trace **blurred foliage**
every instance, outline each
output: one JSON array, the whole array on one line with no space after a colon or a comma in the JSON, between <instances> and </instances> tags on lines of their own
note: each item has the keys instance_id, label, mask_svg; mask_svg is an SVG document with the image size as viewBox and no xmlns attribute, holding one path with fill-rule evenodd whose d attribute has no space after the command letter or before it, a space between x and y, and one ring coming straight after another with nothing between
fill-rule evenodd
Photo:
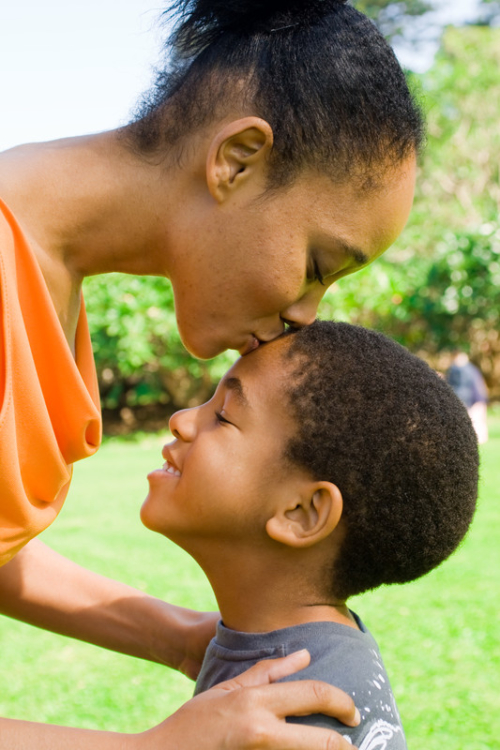
<instances>
[{"instance_id":1,"label":"blurred foliage","mask_svg":"<svg viewBox=\"0 0 500 750\"><path fill-rule=\"evenodd\" d=\"M380 330L394 338L438 369L444 370L448 364L452 349L465 350L479 366L485 376L493 397L500 397L500 227L498 223L484 223L477 229L445 232L435 247L433 256L423 257L419 262L402 260L398 262L382 259L368 269L332 288L326 296L320 312L322 317L340 319Z\"/></svg>"},{"instance_id":2,"label":"blurred foliage","mask_svg":"<svg viewBox=\"0 0 500 750\"><path fill-rule=\"evenodd\" d=\"M139 277L120 274L109 274L85 280L85 294L88 316L99 380L103 407L110 409L127 409L151 403L168 404L174 410L199 403L209 397L213 390L213 383L218 381L235 358L234 353L228 353L208 362L193 359L183 347L176 325L172 287L166 279L157 277Z\"/></svg>"},{"instance_id":3,"label":"blurred foliage","mask_svg":"<svg viewBox=\"0 0 500 750\"><path fill-rule=\"evenodd\" d=\"M484 373L493 396L500 397L500 133L500 30L484 27L471 27L462 29L448 28L433 68L428 73L413 77L412 84L418 89L428 120L428 143L419 168L416 199L408 227L392 249L368 269L342 280L328 291L319 311L322 317L346 320L382 330L437 367L447 366L441 352L450 347L464 348ZM149 277L141 278L116 274L87 279L85 293L104 406L122 409L153 402L170 404L172 409L197 403L209 397L215 383L235 357L231 352L208 362L196 361L185 352L176 328L171 285L164 279Z\"/></svg>"},{"instance_id":4,"label":"blurred foliage","mask_svg":"<svg viewBox=\"0 0 500 750\"><path fill-rule=\"evenodd\" d=\"M363 272L344 279L327 294L320 311L323 317L333 317L376 328L392 336L439 368L446 368L447 358L442 351L456 347L468 351L485 375L493 397L500 398L500 132L498 125L500 114L500 29L471 27L463 29L449 28L444 35L441 49L431 71L413 79L426 112L428 143L419 168L415 201L409 223L403 235L385 256Z\"/></svg>"},{"instance_id":5,"label":"blurred foliage","mask_svg":"<svg viewBox=\"0 0 500 750\"><path fill-rule=\"evenodd\" d=\"M384 35L391 43L397 43L404 46L417 46L427 40L440 36L447 23L446 16L447 5L451 5L452 0L349 0L350 4L373 20ZM486 26L498 26L500 19L500 0L478 0L473 12L472 20L463 21L469 25ZM469 7L464 7L464 14L468 15L470 11Z\"/></svg>"},{"instance_id":6,"label":"blurred foliage","mask_svg":"<svg viewBox=\"0 0 500 750\"><path fill-rule=\"evenodd\" d=\"M477 23L480 25L494 25L498 26L500 19L500 0L481 0L479 8Z\"/></svg>"},{"instance_id":7,"label":"blurred foliage","mask_svg":"<svg viewBox=\"0 0 500 750\"><path fill-rule=\"evenodd\" d=\"M412 40L412 30L411 23L414 18L422 16L433 9L433 4L424 0L401 0L397 1L391 0L355 0L351 4L374 21L385 37L389 40L404 36L410 41Z\"/></svg>"}]
</instances>

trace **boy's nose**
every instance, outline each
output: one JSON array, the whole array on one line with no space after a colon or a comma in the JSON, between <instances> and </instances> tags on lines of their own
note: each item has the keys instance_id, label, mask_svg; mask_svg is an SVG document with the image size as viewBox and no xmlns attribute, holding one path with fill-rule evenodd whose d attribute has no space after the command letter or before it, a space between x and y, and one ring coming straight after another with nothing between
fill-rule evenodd
<instances>
[{"instance_id":1,"label":"boy's nose","mask_svg":"<svg viewBox=\"0 0 500 750\"><path fill-rule=\"evenodd\" d=\"M170 431L174 437L185 442L190 442L196 437L196 419L197 407L180 411L173 414L169 421L169 427Z\"/></svg>"}]
</instances>

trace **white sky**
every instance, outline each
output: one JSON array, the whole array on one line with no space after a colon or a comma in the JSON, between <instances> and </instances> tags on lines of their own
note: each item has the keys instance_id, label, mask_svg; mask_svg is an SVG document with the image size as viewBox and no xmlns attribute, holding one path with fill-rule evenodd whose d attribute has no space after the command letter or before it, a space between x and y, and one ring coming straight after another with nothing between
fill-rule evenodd
<instances>
[{"instance_id":1,"label":"white sky","mask_svg":"<svg viewBox=\"0 0 500 750\"><path fill-rule=\"evenodd\" d=\"M156 22L162 7L161 0L108 0L0 0L0 150L25 142L46 140L114 128L125 123L141 92L147 89L152 77L152 69L158 58L161 38ZM478 0L439 0L446 22L452 23L467 16ZM413 57L401 53L402 62L414 68L427 67L435 50L432 46Z\"/></svg>"},{"instance_id":2,"label":"white sky","mask_svg":"<svg viewBox=\"0 0 500 750\"><path fill-rule=\"evenodd\" d=\"M154 10L151 0L86 0L0 0L0 150L23 142L44 140L113 128L125 122L139 95L150 84L152 67L157 61L160 44L156 21L161 0Z\"/></svg>"}]
</instances>

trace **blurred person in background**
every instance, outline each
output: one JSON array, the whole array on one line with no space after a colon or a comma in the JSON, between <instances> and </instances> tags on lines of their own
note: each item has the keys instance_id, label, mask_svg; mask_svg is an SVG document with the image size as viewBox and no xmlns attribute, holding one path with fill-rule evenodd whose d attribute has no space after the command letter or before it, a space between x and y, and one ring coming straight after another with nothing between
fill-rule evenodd
<instances>
[{"instance_id":1,"label":"blurred person in background","mask_svg":"<svg viewBox=\"0 0 500 750\"><path fill-rule=\"evenodd\" d=\"M446 380L467 408L478 437L479 444L487 443L488 437L487 412L488 394L486 383L481 372L469 359L468 355L463 351L456 351L453 355L452 363L446 373Z\"/></svg>"}]
</instances>

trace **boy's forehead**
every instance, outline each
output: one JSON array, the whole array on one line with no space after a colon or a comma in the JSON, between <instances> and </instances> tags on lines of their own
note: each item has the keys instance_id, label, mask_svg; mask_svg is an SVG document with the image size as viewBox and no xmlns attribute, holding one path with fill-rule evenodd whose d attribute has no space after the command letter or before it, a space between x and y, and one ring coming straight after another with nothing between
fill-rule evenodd
<instances>
[{"instance_id":1,"label":"boy's forehead","mask_svg":"<svg viewBox=\"0 0 500 750\"><path fill-rule=\"evenodd\" d=\"M267 391L273 390L282 386L284 376L289 369L284 358L285 351L289 346L288 337L282 337L260 346L255 350L241 357L237 361L226 374L220 384L235 393L239 400L249 405L251 399L248 392L250 384L258 386L260 381Z\"/></svg>"}]
</instances>

